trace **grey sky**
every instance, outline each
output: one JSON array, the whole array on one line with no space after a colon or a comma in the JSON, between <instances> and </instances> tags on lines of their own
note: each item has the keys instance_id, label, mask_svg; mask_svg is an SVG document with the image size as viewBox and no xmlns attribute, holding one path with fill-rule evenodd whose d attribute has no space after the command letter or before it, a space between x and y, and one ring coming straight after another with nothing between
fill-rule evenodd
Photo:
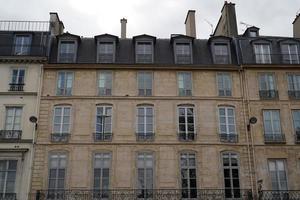
<instances>
[{"instance_id":1,"label":"grey sky","mask_svg":"<svg viewBox=\"0 0 300 200\"><path fill-rule=\"evenodd\" d=\"M197 38L208 38L211 32L211 28L205 20L207 20L215 26L220 16L220 12L224 2L223 0L0 0L1 5L0 10L0 20L49 20L49 11L58 12L60 18L64 23L66 30L74 34L85 36L92 36L105 33L120 35L120 19L124 17L128 19L127 32L128 37L145 33L161 38L169 38L171 33L185 33L184 21L188 10L191 9L196 10ZM243 32L245 26L238 23L241 21L259 27L261 35L292 36L292 24L297 12L300 8L300 0L232 0L231 2L236 3L236 9L239 33Z\"/></svg>"}]
</instances>

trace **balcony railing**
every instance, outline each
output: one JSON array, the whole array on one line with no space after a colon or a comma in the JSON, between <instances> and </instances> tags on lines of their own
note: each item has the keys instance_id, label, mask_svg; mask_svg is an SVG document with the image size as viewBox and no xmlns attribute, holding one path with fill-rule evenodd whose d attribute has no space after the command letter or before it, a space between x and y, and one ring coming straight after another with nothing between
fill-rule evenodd
<instances>
[{"instance_id":1,"label":"balcony railing","mask_svg":"<svg viewBox=\"0 0 300 200\"><path fill-rule=\"evenodd\" d=\"M295 138L295 142L296 144L300 144L300 131L296 131Z\"/></svg>"},{"instance_id":2,"label":"balcony railing","mask_svg":"<svg viewBox=\"0 0 300 200\"><path fill-rule=\"evenodd\" d=\"M22 135L22 130L0 130L0 140L20 140Z\"/></svg>"},{"instance_id":3,"label":"balcony railing","mask_svg":"<svg viewBox=\"0 0 300 200\"><path fill-rule=\"evenodd\" d=\"M259 93L260 98L264 100L267 100L278 99L278 91L276 90L260 90Z\"/></svg>"},{"instance_id":4,"label":"balcony railing","mask_svg":"<svg viewBox=\"0 0 300 200\"><path fill-rule=\"evenodd\" d=\"M292 99L300 99L300 91L290 90L289 89L288 94L289 98Z\"/></svg>"},{"instance_id":5,"label":"balcony railing","mask_svg":"<svg viewBox=\"0 0 300 200\"><path fill-rule=\"evenodd\" d=\"M222 189L194 189L194 197L185 198L185 194L186 190L174 189L113 189L111 190L41 190L34 194L30 194L30 200L65 200L69 199L92 200L194 200L198 199L205 200L224 200L228 199L245 200L252 200L253 196L251 190L247 189L235 189L234 191L235 197L232 193L228 193L228 190Z\"/></svg>"},{"instance_id":6,"label":"balcony railing","mask_svg":"<svg viewBox=\"0 0 300 200\"><path fill-rule=\"evenodd\" d=\"M0 193L0 200L17 200L16 195L16 193Z\"/></svg>"},{"instance_id":7,"label":"balcony railing","mask_svg":"<svg viewBox=\"0 0 300 200\"><path fill-rule=\"evenodd\" d=\"M23 91L24 89L24 85L26 84L22 83L12 83L8 84L10 85L9 91Z\"/></svg>"},{"instance_id":8,"label":"balcony railing","mask_svg":"<svg viewBox=\"0 0 300 200\"><path fill-rule=\"evenodd\" d=\"M300 64L300 55L298 54L253 54L253 56L245 57L243 59L243 64Z\"/></svg>"},{"instance_id":9,"label":"balcony railing","mask_svg":"<svg viewBox=\"0 0 300 200\"><path fill-rule=\"evenodd\" d=\"M27 31L42 32L46 32L50 30L50 22L48 21L16 21L0 20L0 31Z\"/></svg>"},{"instance_id":10,"label":"balcony railing","mask_svg":"<svg viewBox=\"0 0 300 200\"><path fill-rule=\"evenodd\" d=\"M155 134L153 133L136 133L136 140L139 141L153 141L154 139Z\"/></svg>"},{"instance_id":11,"label":"balcony railing","mask_svg":"<svg viewBox=\"0 0 300 200\"><path fill-rule=\"evenodd\" d=\"M196 134L194 133L178 133L178 137L179 141L195 141L196 139Z\"/></svg>"},{"instance_id":12,"label":"balcony railing","mask_svg":"<svg viewBox=\"0 0 300 200\"><path fill-rule=\"evenodd\" d=\"M263 190L259 195L259 200L299 200L300 198L300 190L277 190L279 191L271 190Z\"/></svg>"},{"instance_id":13,"label":"balcony railing","mask_svg":"<svg viewBox=\"0 0 300 200\"><path fill-rule=\"evenodd\" d=\"M283 134L266 134L264 135L265 143L285 143L286 141L285 139L285 135Z\"/></svg>"},{"instance_id":14,"label":"balcony railing","mask_svg":"<svg viewBox=\"0 0 300 200\"><path fill-rule=\"evenodd\" d=\"M95 133L94 134L94 140L95 142L108 141L112 141L112 133L110 132L106 133L102 133L99 132Z\"/></svg>"},{"instance_id":15,"label":"balcony railing","mask_svg":"<svg viewBox=\"0 0 300 200\"><path fill-rule=\"evenodd\" d=\"M51 136L51 141L54 142L58 142L65 143L69 141L70 135L69 133L52 133Z\"/></svg>"},{"instance_id":16,"label":"balcony railing","mask_svg":"<svg viewBox=\"0 0 300 200\"><path fill-rule=\"evenodd\" d=\"M238 135L236 134L219 134L220 138L220 141L223 142L227 142L234 143L238 142Z\"/></svg>"},{"instance_id":17,"label":"balcony railing","mask_svg":"<svg viewBox=\"0 0 300 200\"><path fill-rule=\"evenodd\" d=\"M0 44L0 56L8 56L23 57L21 58L30 56L33 57L45 57L46 55L46 46L44 45L4 45Z\"/></svg>"}]
</instances>

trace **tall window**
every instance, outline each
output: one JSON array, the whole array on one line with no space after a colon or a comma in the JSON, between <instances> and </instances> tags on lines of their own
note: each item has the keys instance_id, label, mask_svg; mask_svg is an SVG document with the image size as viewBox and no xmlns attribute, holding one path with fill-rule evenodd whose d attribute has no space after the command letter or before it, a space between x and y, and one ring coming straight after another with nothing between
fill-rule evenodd
<instances>
[{"instance_id":1,"label":"tall window","mask_svg":"<svg viewBox=\"0 0 300 200\"><path fill-rule=\"evenodd\" d=\"M217 64L230 64L230 56L228 46L227 44L217 43L218 44L214 44L214 63Z\"/></svg>"},{"instance_id":2,"label":"tall window","mask_svg":"<svg viewBox=\"0 0 300 200\"><path fill-rule=\"evenodd\" d=\"M0 199L14 199L16 198L15 193L16 175L17 169L17 160L0 160Z\"/></svg>"},{"instance_id":3,"label":"tall window","mask_svg":"<svg viewBox=\"0 0 300 200\"><path fill-rule=\"evenodd\" d=\"M143 72L138 72L137 76L138 82L138 95L141 96L151 96L152 94L152 76L153 76L152 72L148 72L142 71Z\"/></svg>"},{"instance_id":4,"label":"tall window","mask_svg":"<svg viewBox=\"0 0 300 200\"><path fill-rule=\"evenodd\" d=\"M76 58L76 45L75 41L60 41L59 48L58 62L65 63L70 63L75 62Z\"/></svg>"},{"instance_id":5,"label":"tall window","mask_svg":"<svg viewBox=\"0 0 300 200\"><path fill-rule=\"evenodd\" d=\"M153 106L138 106L137 109L137 139L140 140L150 140L154 138L154 111Z\"/></svg>"},{"instance_id":6,"label":"tall window","mask_svg":"<svg viewBox=\"0 0 300 200\"><path fill-rule=\"evenodd\" d=\"M191 46L190 43L176 43L175 46L175 60L176 64L191 64L192 62Z\"/></svg>"},{"instance_id":7,"label":"tall window","mask_svg":"<svg viewBox=\"0 0 300 200\"><path fill-rule=\"evenodd\" d=\"M98 45L98 63L113 63L115 59L115 47L114 42L99 42Z\"/></svg>"},{"instance_id":8,"label":"tall window","mask_svg":"<svg viewBox=\"0 0 300 200\"><path fill-rule=\"evenodd\" d=\"M110 71L100 71L98 74L98 83L99 95L102 96L111 96L112 94L112 72Z\"/></svg>"},{"instance_id":9,"label":"tall window","mask_svg":"<svg viewBox=\"0 0 300 200\"><path fill-rule=\"evenodd\" d=\"M179 96L191 96L192 94L192 74L189 72L179 72L178 75L178 82Z\"/></svg>"},{"instance_id":10,"label":"tall window","mask_svg":"<svg viewBox=\"0 0 300 200\"><path fill-rule=\"evenodd\" d=\"M96 127L95 140L98 141L108 141L112 139L112 106L97 106L96 117Z\"/></svg>"},{"instance_id":11,"label":"tall window","mask_svg":"<svg viewBox=\"0 0 300 200\"><path fill-rule=\"evenodd\" d=\"M181 153L180 156L180 161L181 169L180 167L181 181L181 187L182 191L181 195L182 199L188 199L197 198L197 185L196 166L196 157L194 153Z\"/></svg>"},{"instance_id":12,"label":"tall window","mask_svg":"<svg viewBox=\"0 0 300 200\"><path fill-rule=\"evenodd\" d=\"M15 36L14 49L14 54L17 55L28 55L30 54L31 40L31 36L29 35L17 35Z\"/></svg>"},{"instance_id":13,"label":"tall window","mask_svg":"<svg viewBox=\"0 0 300 200\"><path fill-rule=\"evenodd\" d=\"M233 107L219 107L219 124L220 138L223 140L229 141L236 142L237 137L236 134L235 115L235 111Z\"/></svg>"},{"instance_id":14,"label":"tall window","mask_svg":"<svg viewBox=\"0 0 300 200\"><path fill-rule=\"evenodd\" d=\"M111 158L111 154L109 153L96 153L94 156L94 180L93 178L94 186L94 198L99 199L103 199L101 198L108 199L109 197L108 189L110 188L110 178Z\"/></svg>"},{"instance_id":15,"label":"tall window","mask_svg":"<svg viewBox=\"0 0 300 200\"><path fill-rule=\"evenodd\" d=\"M146 152L142 152L137 154L137 186L138 190L137 193L137 197L143 199L148 199L153 197L153 193L152 189L154 188L154 156L152 153Z\"/></svg>"},{"instance_id":16,"label":"tall window","mask_svg":"<svg viewBox=\"0 0 300 200\"><path fill-rule=\"evenodd\" d=\"M53 133L56 134L62 135L66 134L69 134L70 132L71 114L71 107L69 106L57 106L54 108Z\"/></svg>"},{"instance_id":17,"label":"tall window","mask_svg":"<svg viewBox=\"0 0 300 200\"><path fill-rule=\"evenodd\" d=\"M238 155L235 153L224 153L222 154L223 166L224 184L225 188L225 198L229 198L232 199L237 198L241 198L240 187L239 172L239 168Z\"/></svg>"},{"instance_id":18,"label":"tall window","mask_svg":"<svg viewBox=\"0 0 300 200\"><path fill-rule=\"evenodd\" d=\"M298 49L298 45L296 44L282 44L281 46L282 58L284 63L291 64L299 64L299 58Z\"/></svg>"},{"instance_id":19,"label":"tall window","mask_svg":"<svg viewBox=\"0 0 300 200\"><path fill-rule=\"evenodd\" d=\"M217 73L218 89L219 96L232 96L232 84L231 75L228 73Z\"/></svg>"},{"instance_id":20,"label":"tall window","mask_svg":"<svg viewBox=\"0 0 300 200\"><path fill-rule=\"evenodd\" d=\"M269 167L269 171L272 184L272 190L278 191L279 190L288 190L287 177L286 173L285 160L279 159L270 159L268 162Z\"/></svg>"},{"instance_id":21,"label":"tall window","mask_svg":"<svg viewBox=\"0 0 300 200\"><path fill-rule=\"evenodd\" d=\"M297 143L299 143L300 141L300 110L293 110L292 113L293 118L293 122L295 134L295 138Z\"/></svg>"},{"instance_id":22,"label":"tall window","mask_svg":"<svg viewBox=\"0 0 300 200\"><path fill-rule=\"evenodd\" d=\"M194 117L195 119L194 111L194 107L190 106L181 106L179 107L178 108L178 114L179 132L179 140L195 140L195 136L196 132L195 129L195 122Z\"/></svg>"},{"instance_id":23,"label":"tall window","mask_svg":"<svg viewBox=\"0 0 300 200\"><path fill-rule=\"evenodd\" d=\"M72 95L73 77L74 76L73 72L69 72L63 71L65 72L58 72L57 89L57 95L68 96Z\"/></svg>"},{"instance_id":24,"label":"tall window","mask_svg":"<svg viewBox=\"0 0 300 200\"><path fill-rule=\"evenodd\" d=\"M275 141L279 140L279 141L284 139L282 135L281 128L280 118L280 114L279 110L264 110L263 112L264 126L265 140L268 141Z\"/></svg>"},{"instance_id":25,"label":"tall window","mask_svg":"<svg viewBox=\"0 0 300 200\"><path fill-rule=\"evenodd\" d=\"M48 179L49 183L48 188L51 191L59 190L63 190L65 187L65 180L67 164L67 155L63 153L57 153L55 154L51 154L49 158L49 174ZM61 194L54 193L50 195L55 195L55 197L49 199L64 199L62 198L63 197L59 198L59 195L63 195Z\"/></svg>"},{"instance_id":26,"label":"tall window","mask_svg":"<svg viewBox=\"0 0 300 200\"><path fill-rule=\"evenodd\" d=\"M152 63L153 61L153 47L152 42L137 42L136 47L136 62L139 63Z\"/></svg>"},{"instance_id":27,"label":"tall window","mask_svg":"<svg viewBox=\"0 0 300 200\"><path fill-rule=\"evenodd\" d=\"M278 97L278 92L276 89L276 85L275 81L274 74L270 73L262 73L264 74L260 74L259 79L259 87L260 91L259 92L260 98L265 99L273 99Z\"/></svg>"},{"instance_id":28,"label":"tall window","mask_svg":"<svg viewBox=\"0 0 300 200\"><path fill-rule=\"evenodd\" d=\"M21 126L22 112L22 107L6 107L6 115L5 126L5 130L21 130Z\"/></svg>"},{"instance_id":29,"label":"tall window","mask_svg":"<svg viewBox=\"0 0 300 200\"><path fill-rule=\"evenodd\" d=\"M268 44L254 44L254 49L256 61L256 63L261 64L270 64L271 62L271 54L270 45Z\"/></svg>"},{"instance_id":30,"label":"tall window","mask_svg":"<svg viewBox=\"0 0 300 200\"><path fill-rule=\"evenodd\" d=\"M288 91L289 97L298 99L299 97L300 99L300 75L298 74L289 74L288 77Z\"/></svg>"},{"instance_id":31,"label":"tall window","mask_svg":"<svg viewBox=\"0 0 300 200\"><path fill-rule=\"evenodd\" d=\"M12 74L11 83L9 84L10 86L10 91L23 91L24 82L25 74L25 69L21 68L16 68L12 69Z\"/></svg>"}]
</instances>

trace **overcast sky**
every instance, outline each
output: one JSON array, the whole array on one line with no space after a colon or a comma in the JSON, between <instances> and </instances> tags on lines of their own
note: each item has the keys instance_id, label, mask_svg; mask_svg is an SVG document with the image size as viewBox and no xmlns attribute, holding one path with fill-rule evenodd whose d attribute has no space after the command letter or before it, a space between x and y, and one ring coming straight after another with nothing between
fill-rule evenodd
<instances>
[{"instance_id":1,"label":"overcast sky","mask_svg":"<svg viewBox=\"0 0 300 200\"><path fill-rule=\"evenodd\" d=\"M92 36L105 33L120 35L120 19L124 17L128 19L127 28L127 36L130 37L141 34L149 34L161 38L169 38L171 33L185 33L184 21L188 10L191 9L196 10L196 16L197 38L208 38L212 30L209 22L215 27L220 16L220 12L224 2L223 0L0 0L0 20L49 20L49 12L57 12L60 18L64 23L66 31L83 36ZM244 32L245 26L240 24L241 21L259 27L261 35L292 36L292 23L296 15L300 8L300 0L232 0L231 2L236 3L236 10L239 33Z\"/></svg>"}]
</instances>

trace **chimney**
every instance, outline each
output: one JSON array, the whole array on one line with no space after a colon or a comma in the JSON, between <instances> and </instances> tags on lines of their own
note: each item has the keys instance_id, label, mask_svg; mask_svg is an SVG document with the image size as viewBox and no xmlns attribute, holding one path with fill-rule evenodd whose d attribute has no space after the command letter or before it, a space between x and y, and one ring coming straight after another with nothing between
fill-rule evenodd
<instances>
[{"instance_id":1,"label":"chimney","mask_svg":"<svg viewBox=\"0 0 300 200\"><path fill-rule=\"evenodd\" d=\"M57 36L58 35L62 34L64 31L64 25L62 21L60 21L58 14L55 12L50 12L50 29L51 35Z\"/></svg>"},{"instance_id":2,"label":"chimney","mask_svg":"<svg viewBox=\"0 0 300 200\"><path fill-rule=\"evenodd\" d=\"M195 16L195 10L189 10L186 17L185 21L186 35L192 37L196 38L196 33Z\"/></svg>"},{"instance_id":3,"label":"chimney","mask_svg":"<svg viewBox=\"0 0 300 200\"><path fill-rule=\"evenodd\" d=\"M126 37L126 29L127 19L123 18L120 20L121 24L121 39L125 39Z\"/></svg>"},{"instance_id":4,"label":"chimney","mask_svg":"<svg viewBox=\"0 0 300 200\"><path fill-rule=\"evenodd\" d=\"M234 37L238 35L237 24L235 8L235 4L230 2L225 1L224 4L224 5L221 11L221 16L219 20L216 28L213 35L216 36L221 36L219 35L230 37Z\"/></svg>"},{"instance_id":5,"label":"chimney","mask_svg":"<svg viewBox=\"0 0 300 200\"><path fill-rule=\"evenodd\" d=\"M300 14L299 12L296 16L295 20L293 22L293 34L294 38L300 38Z\"/></svg>"}]
</instances>

